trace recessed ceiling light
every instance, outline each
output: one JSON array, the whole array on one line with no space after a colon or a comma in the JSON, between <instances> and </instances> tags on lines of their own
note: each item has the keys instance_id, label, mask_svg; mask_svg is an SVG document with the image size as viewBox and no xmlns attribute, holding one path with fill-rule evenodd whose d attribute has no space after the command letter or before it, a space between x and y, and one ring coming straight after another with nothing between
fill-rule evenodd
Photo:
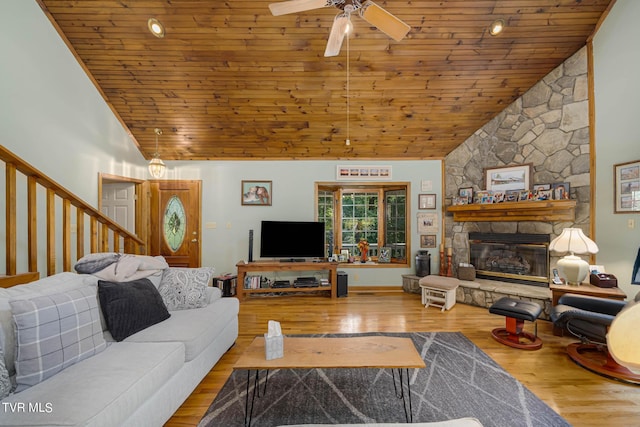
<instances>
[{"instance_id":1,"label":"recessed ceiling light","mask_svg":"<svg viewBox=\"0 0 640 427\"><path fill-rule=\"evenodd\" d=\"M165 30L163 24L155 18L149 18L148 23L148 28L151 33L155 36L159 38L163 38L165 34Z\"/></svg>"},{"instance_id":2,"label":"recessed ceiling light","mask_svg":"<svg viewBox=\"0 0 640 427\"><path fill-rule=\"evenodd\" d=\"M497 19L491 23L490 28L489 26L489 31L492 36L496 36L502 32L505 26L505 21L502 19Z\"/></svg>"}]
</instances>

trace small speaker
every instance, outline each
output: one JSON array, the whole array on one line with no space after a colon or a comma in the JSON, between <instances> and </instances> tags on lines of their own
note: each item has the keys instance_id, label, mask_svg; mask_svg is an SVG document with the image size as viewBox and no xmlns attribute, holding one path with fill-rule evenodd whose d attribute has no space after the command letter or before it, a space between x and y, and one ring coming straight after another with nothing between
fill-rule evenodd
<instances>
[{"instance_id":1,"label":"small speaker","mask_svg":"<svg viewBox=\"0 0 640 427\"><path fill-rule=\"evenodd\" d=\"M249 230L249 241L248 258L248 262L253 262L253 230Z\"/></svg>"}]
</instances>

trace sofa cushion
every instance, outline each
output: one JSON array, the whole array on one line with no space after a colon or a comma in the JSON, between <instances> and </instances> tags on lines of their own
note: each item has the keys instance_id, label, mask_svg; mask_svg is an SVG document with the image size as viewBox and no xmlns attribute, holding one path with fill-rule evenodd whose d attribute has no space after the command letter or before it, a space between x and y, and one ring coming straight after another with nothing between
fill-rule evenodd
<instances>
[{"instance_id":1,"label":"sofa cushion","mask_svg":"<svg viewBox=\"0 0 640 427\"><path fill-rule=\"evenodd\" d=\"M149 279L144 278L129 282L113 282L98 280L98 292L100 302L107 328L116 341L121 341L127 337L150 326L165 320L170 316L157 290Z\"/></svg>"},{"instance_id":2,"label":"sofa cushion","mask_svg":"<svg viewBox=\"0 0 640 427\"><path fill-rule=\"evenodd\" d=\"M155 325L127 338L126 342L169 342L173 341L183 343L185 347L185 361L189 361L197 357L208 345L215 340L224 329L222 325L236 319L239 311L239 301L235 298L221 298L206 307L196 309L172 311L171 318L159 325Z\"/></svg>"},{"instance_id":3,"label":"sofa cushion","mask_svg":"<svg viewBox=\"0 0 640 427\"><path fill-rule=\"evenodd\" d=\"M50 276L26 284L18 285L8 288L0 288L0 348L2 348L4 353L6 366L10 376L15 375L15 333L13 323L11 307L8 302L13 299L26 299L41 295L49 295L97 284L97 278L90 276L77 274L69 272L65 272Z\"/></svg>"},{"instance_id":4,"label":"sofa cushion","mask_svg":"<svg viewBox=\"0 0 640 427\"><path fill-rule=\"evenodd\" d=\"M208 298L206 290L211 279L214 273L214 269L209 267L203 267L201 268L169 268L164 271L161 283L158 289L166 305L169 310L177 310L197 308L206 306L208 302Z\"/></svg>"},{"instance_id":5,"label":"sofa cushion","mask_svg":"<svg viewBox=\"0 0 640 427\"><path fill-rule=\"evenodd\" d=\"M158 390L180 371L184 363L184 346L179 343L132 343L123 342L110 344L106 350L65 370L34 387L5 398L2 404L19 403L28 404L42 410L0 412L0 426L28 425L33 426L117 426L124 425L130 416L136 412Z\"/></svg>"},{"instance_id":6,"label":"sofa cushion","mask_svg":"<svg viewBox=\"0 0 640 427\"><path fill-rule=\"evenodd\" d=\"M16 371L17 393L50 377L78 362L102 351L107 347L103 337L95 288L88 286L82 288L52 295L38 296L28 299L19 299L10 301L16 333L17 354L15 363Z\"/></svg>"}]
</instances>

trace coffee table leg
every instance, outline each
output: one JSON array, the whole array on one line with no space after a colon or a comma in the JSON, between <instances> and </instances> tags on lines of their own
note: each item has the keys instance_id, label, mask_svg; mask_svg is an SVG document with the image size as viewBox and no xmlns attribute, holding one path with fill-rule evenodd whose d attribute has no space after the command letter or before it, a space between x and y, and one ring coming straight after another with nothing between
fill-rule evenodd
<instances>
[{"instance_id":1,"label":"coffee table leg","mask_svg":"<svg viewBox=\"0 0 640 427\"><path fill-rule=\"evenodd\" d=\"M251 377L251 370L247 370L247 380L245 402L245 410L244 427L250 427L252 419L252 415L255 401L256 397L262 397L266 392L269 372L267 369L265 379L264 388L261 395L259 388L259 370L255 370L254 386L253 391L251 394L251 402L249 407L249 401Z\"/></svg>"},{"instance_id":2,"label":"coffee table leg","mask_svg":"<svg viewBox=\"0 0 640 427\"><path fill-rule=\"evenodd\" d=\"M409 374L409 368L406 369L398 368L400 392L396 386L395 373L392 368L392 375L394 387L395 392L398 399L402 399L403 407L405 414L405 418L407 423L411 423L413 420L412 408L411 393L410 379ZM406 385L407 391L406 396L404 390L403 377L406 376ZM408 411L407 408L407 399L408 401Z\"/></svg>"}]
</instances>

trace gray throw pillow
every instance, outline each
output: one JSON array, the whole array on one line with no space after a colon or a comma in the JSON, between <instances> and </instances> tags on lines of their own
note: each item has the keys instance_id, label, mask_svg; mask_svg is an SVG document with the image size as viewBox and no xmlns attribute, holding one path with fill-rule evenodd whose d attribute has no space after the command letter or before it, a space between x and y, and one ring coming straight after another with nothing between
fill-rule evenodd
<instances>
[{"instance_id":1,"label":"gray throw pillow","mask_svg":"<svg viewBox=\"0 0 640 427\"><path fill-rule=\"evenodd\" d=\"M112 264L117 262L122 255L118 253L93 253L84 256L78 260L74 267L77 272L81 274L92 274L102 270Z\"/></svg>"},{"instance_id":2,"label":"gray throw pillow","mask_svg":"<svg viewBox=\"0 0 640 427\"><path fill-rule=\"evenodd\" d=\"M165 270L158 290L168 310L179 310L205 307L208 303L208 298L206 290L211 279L214 273L214 269L210 267L194 268L176 268L172 267Z\"/></svg>"},{"instance_id":3,"label":"gray throw pillow","mask_svg":"<svg viewBox=\"0 0 640 427\"><path fill-rule=\"evenodd\" d=\"M16 368L16 392L20 392L31 386L43 381L75 363L92 356L106 349L106 343L103 336L95 286L86 287L50 295L10 301L16 334L17 357L15 362Z\"/></svg>"},{"instance_id":4,"label":"gray throw pillow","mask_svg":"<svg viewBox=\"0 0 640 427\"><path fill-rule=\"evenodd\" d=\"M133 281L127 282L111 282L102 280L98 280L98 293L107 328L116 341L120 341L148 327L166 320L170 315L157 290L149 279L144 278Z\"/></svg>"},{"instance_id":5,"label":"gray throw pillow","mask_svg":"<svg viewBox=\"0 0 640 427\"><path fill-rule=\"evenodd\" d=\"M8 371L5 365L4 355L1 347L0 350L0 401L6 397L11 393L12 389L12 383L11 383Z\"/></svg>"}]
</instances>

